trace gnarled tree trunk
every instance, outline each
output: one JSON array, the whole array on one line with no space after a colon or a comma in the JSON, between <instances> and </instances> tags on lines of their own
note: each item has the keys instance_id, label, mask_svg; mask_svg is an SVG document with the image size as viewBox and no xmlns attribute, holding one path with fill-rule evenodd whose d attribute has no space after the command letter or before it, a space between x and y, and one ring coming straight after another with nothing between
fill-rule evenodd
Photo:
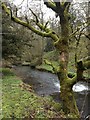
<instances>
[{"instance_id":1,"label":"gnarled tree trunk","mask_svg":"<svg viewBox=\"0 0 90 120\"><path fill-rule=\"evenodd\" d=\"M68 15L67 17L63 11L63 13L61 17L60 15L61 33L60 40L59 40L57 44L56 42L56 46L55 44L57 50L58 50L60 54L59 58L60 64L59 66L58 77L60 81L60 92L61 90L60 96L62 100L63 108L63 109L66 114L70 114L74 116L72 117L79 117L79 113L76 103L72 89L72 78L71 80L68 76L68 70L69 54L69 47L68 43L69 39L69 26Z\"/></svg>"}]
</instances>

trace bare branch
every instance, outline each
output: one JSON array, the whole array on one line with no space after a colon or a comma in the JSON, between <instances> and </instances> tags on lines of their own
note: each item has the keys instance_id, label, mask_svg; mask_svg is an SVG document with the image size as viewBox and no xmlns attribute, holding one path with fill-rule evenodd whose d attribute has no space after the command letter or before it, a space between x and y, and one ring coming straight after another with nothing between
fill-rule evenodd
<instances>
[{"instance_id":1,"label":"bare branch","mask_svg":"<svg viewBox=\"0 0 90 120\"><path fill-rule=\"evenodd\" d=\"M44 26L46 28L49 22L50 21L47 21Z\"/></svg>"},{"instance_id":2,"label":"bare branch","mask_svg":"<svg viewBox=\"0 0 90 120\"><path fill-rule=\"evenodd\" d=\"M75 37L77 41L76 43L76 47L75 56L75 65L77 68L77 55L78 47L80 43L80 39L82 34L81 32L77 38Z\"/></svg>"},{"instance_id":3,"label":"bare branch","mask_svg":"<svg viewBox=\"0 0 90 120\"><path fill-rule=\"evenodd\" d=\"M26 22L29 24L29 21L27 15L25 17Z\"/></svg>"},{"instance_id":4,"label":"bare branch","mask_svg":"<svg viewBox=\"0 0 90 120\"><path fill-rule=\"evenodd\" d=\"M64 2L64 7L69 6L67 5L72 4L70 3L74 0L68 0L70 1L66 0L65 4Z\"/></svg>"},{"instance_id":5,"label":"bare branch","mask_svg":"<svg viewBox=\"0 0 90 120\"><path fill-rule=\"evenodd\" d=\"M40 29L43 30L43 31L38 30L32 26L28 20L25 22L25 21L21 20L20 19L12 15L12 12L11 9L8 9L7 6L5 5L5 3L2 3L2 7L4 9L7 14L7 15L11 16L11 20L21 25L23 25L24 27L26 27L35 33L37 34L44 37L51 37L54 41L57 41L59 39L58 35L55 32L48 28L46 28L46 26L43 25L40 22L37 22L35 20L33 20ZM38 19L37 16L35 15L35 13L33 13L35 17L36 16L37 21L38 21ZM45 31L43 32L43 31Z\"/></svg>"},{"instance_id":6,"label":"bare branch","mask_svg":"<svg viewBox=\"0 0 90 120\"><path fill-rule=\"evenodd\" d=\"M77 62L78 66L77 65L78 69L85 71L84 70L90 69L90 56L86 57L82 59Z\"/></svg>"},{"instance_id":7,"label":"bare branch","mask_svg":"<svg viewBox=\"0 0 90 120\"><path fill-rule=\"evenodd\" d=\"M81 28L77 28L73 33L69 35L70 38L74 36L80 29Z\"/></svg>"},{"instance_id":8,"label":"bare branch","mask_svg":"<svg viewBox=\"0 0 90 120\"><path fill-rule=\"evenodd\" d=\"M73 37L78 31L79 33L79 34L83 32L90 24L89 22L88 25L86 21L84 24L83 22L83 28L77 27L77 28L73 33L69 35L69 37ZM84 27L84 25L85 25L85 26Z\"/></svg>"},{"instance_id":9,"label":"bare branch","mask_svg":"<svg viewBox=\"0 0 90 120\"><path fill-rule=\"evenodd\" d=\"M51 31L51 36L50 36L53 40L57 41L59 37L58 36L54 31L48 28L47 27L48 22L47 21L45 25L43 25L41 24L38 19L37 15L29 8L33 15L35 16L36 20L37 21L33 20L33 22L37 23L36 24L39 28L47 33L50 33Z\"/></svg>"},{"instance_id":10,"label":"bare branch","mask_svg":"<svg viewBox=\"0 0 90 120\"><path fill-rule=\"evenodd\" d=\"M23 4L24 0L22 0L22 2L17 6L21 6Z\"/></svg>"},{"instance_id":11,"label":"bare branch","mask_svg":"<svg viewBox=\"0 0 90 120\"><path fill-rule=\"evenodd\" d=\"M54 12L58 11L56 9L56 5L52 2L49 0L44 0L44 4L49 8L51 8Z\"/></svg>"},{"instance_id":12,"label":"bare branch","mask_svg":"<svg viewBox=\"0 0 90 120\"><path fill-rule=\"evenodd\" d=\"M34 15L36 19L36 23L40 22L39 21L38 18L34 12L29 8L29 9L33 15Z\"/></svg>"},{"instance_id":13,"label":"bare branch","mask_svg":"<svg viewBox=\"0 0 90 120\"><path fill-rule=\"evenodd\" d=\"M81 33L85 35L85 37L89 39L90 41L90 34L87 35L88 34L83 33Z\"/></svg>"},{"instance_id":14,"label":"bare branch","mask_svg":"<svg viewBox=\"0 0 90 120\"><path fill-rule=\"evenodd\" d=\"M2 3L2 7L9 16L11 16L11 20L26 27L35 33L41 36L46 37L50 37L51 31L48 31L48 33L40 31L36 29L30 24L29 24L26 22L22 20L21 20L18 18L12 15L12 13L11 9L8 9L4 3Z\"/></svg>"}]
</instances>

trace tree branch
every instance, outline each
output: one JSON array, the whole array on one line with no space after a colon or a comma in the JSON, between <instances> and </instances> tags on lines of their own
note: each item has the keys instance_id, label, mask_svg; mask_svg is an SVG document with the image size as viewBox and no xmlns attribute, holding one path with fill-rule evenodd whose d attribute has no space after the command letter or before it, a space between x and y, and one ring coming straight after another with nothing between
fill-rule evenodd
<instances>
[{"instance_id":1,"label":"tree branch","mask_svg":"<svg viewBox=\"0 0 90 120\"><path fill-rule=\"evenodd\" d=\"M82 79L78 79L76 74L75 76L74 74L74 77L70 79L70 85L72 89L73 85L74 85L78 82L81 81L90 83L88 82L90 82L90 78L83 76L82 75Z\"/></svg>"},{"instance_id":2,"label":"tree branch","mask_svg":"<svg viewBox=\"0 0 90 120\"><path fill-rule=\"evenodd\" d=\"M73 73L68 73L68 78L69 76L68 80L71 87L72 88L74 84L75 84L80 81L85 81L83 82L87 81L85 82L90 82L90 78L86 77L83 75L83 71L90 68L90 57L86 58L83 59L84 63L83 63L80 61L78 61L78 65L77 69L81 72L81 76L79 73L79 77L78 79L78 75ZM52 63L45 59L44 61L45 63L46 64L52 67L52 68L54 72L54 73L58 74L58 69L60 68L56 68Z\"/></svg>"},{"instance_id":3,"label":"tree branch","mask_svg":"<svg viewBox=\"0 0 90 120\"><path fill-rule=\"evenodd\" d=\"M39 20L35 13L29 8L29 9L33 15L34 15L36 19L36 23L40 22L39 21Z\"/></svg>"},{"instance_id":4,"label":"tree branch","mask_svg":"<svg viewBox=\"0 0 90 120\"><path fill-rule=\"evenodd\" d=\"M83 71L88 70L86 69L90 69L90 56L89 56L85 58L83 58L83 59L78 61L77 64L77 74L76 75L72 74L68 75L70 74L67 75L70 76L70 79L69 79L71 87L73 87L74 84L76 84L76 82L83 81L90 82L90 77L86 77L83 75Z\"/></svg>"},{"instance_id":5,"label":"tree branch","mask_svg":"<svg viewBox=\"0 0 90 120\"><path fill-rule=\"evenodd\" d=\"M63 15L64 9L62 4L61 6L60 0L53 0L56 6L56 11L57 15L56 18L57 16L61 17Z\"/></svg>"},{"instance_id":6,"label":"tree branch","mask_svg":"<svg viewBox=\"0 0 90 120\"><path fill-rule=\"evenodd\" d=\"M90 69L90 56L87 57L82 59L77 62L78 66L78 69L85 70Z\"/></svg>"},{"instance_id":7,"label":"tree branch","mask_svg":"<svg viewBox=\"0 0 90 120\"><path fill-rule=\"evenodd\" d=\"M49 28L47 28L47 26L48 22L47 21L45 25L43 25L40 23L38 18L36 14L29 8L29 9L35 17L36 18L36 22L35 20L32 21L36 23L36 24L39 28L47 33L51 33L50 36L54 41L57 41L59 38L57 34L52 30Z\"/></svg>"},{"instance_id":8,"label":"tree branch","mask_svg":"<svg viewBox=\"0 0 90 120\"><path fill-rule=\"evenodd\" d=\"M84 30L85 29L90 25L90 23L86 24L88 23L86 22L82 24L85 25L85 24L87 25L82 28L78 27L77 28L73 33L69 35L69 37L73 37L78 31L80 35Z\"/></svg>"},{"instance_id":9,"label":"tree branch","mask_svg":"<svg viewBox=\"0 0 90 120\"><path fill-rule=\"evenodd\" d=\"M80 29L81 28L77 28L74 32L69 35L70 38L74 36Z\"/></svg>"},{"instance_id":10,"label":"tree branch","mask_svg":"<svg viewBox=\"0 0 90 120\"><path fill-rule=\"evenodd\" d=\"M53 0L57 8L60 8L61 7L60 0Z\"/></svg>"},{"instance_id":11,"label":"tree branch","mask_svg":"<svg viewBox=\"0 0 90 120\"><path fill-rule=\"evenodd\" d=\"M69 5L70 5L73 0L66 0L66 2L64 4L64 8L65 8ZM68 1L69 1L69 2L68 3Z\"/></svg>"},{"instance_id":12,"label":"tree branch","mask_svg":"<svg viewBox=\"0 0 90 120\"><path fill-rule=\"evenodd\" d=\"M46 27L48 23L47 21L45 25L43 25L39 22L37 22L34 20L32 21L36 23L36 24L39 28L47 33L50 33L50 36L54 41L55 42L59 40L59 36L52 30L51 29ZM35 16L36 16L36 15L35 14ZM38 19L38 21L39 21L39 20Z\"/></svg>"},{"instance_id":13,"label":"tree branch","mask_svg":"<svg viewBox=\"0 0 90 120\"><path fill-rule=\"evenodd\" d=\"M7 15L11 16L11 20L26 27L35 33L41 36L46 37L51 37L50 33L51 35L51 31L48 32L48 33L40 31L36 29L30 24L26 23L28 22L23 21L16 17L12 15L12 13L10 9L9 10L3 2L2 5L2 9L4 9L7 14Z\"/></svg>"},{"instance_id":14,"label":"tree branch","mask_svg":"<svg viewBox=\"0 0 90 120\"><path fill-rule=\"evenodd\" d=\"M81 33L85 35L85 37L89 39L90 41L90 34L87 35L88 34L83 33Z\"/></svg>"},{"instance_id":15,"label":"tree branch","mask_svg":"<svg viewBox=\"0 0 90 120\"><path fill-rule=\"evenodd\" d=\"M56 5L52 2L49 0L44 0L44 4L49 8L51 8L54 12L58 11L56 9Z\"/></svg>"}]
</instances>

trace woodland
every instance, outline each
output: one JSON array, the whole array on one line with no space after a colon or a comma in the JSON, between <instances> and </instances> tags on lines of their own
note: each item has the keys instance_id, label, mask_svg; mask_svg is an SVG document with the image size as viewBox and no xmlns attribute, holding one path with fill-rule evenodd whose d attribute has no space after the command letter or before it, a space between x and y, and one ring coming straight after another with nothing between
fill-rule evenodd
<instances>
[{"instance_id":1,"label":"woodland","mask_svg":"<svg viewBox=\"0 0 90 120\"><path fill-rule=\"evenodd\" d=\"M73 91L73 87L79 82L84 82L89 86L90 80L90 74L89 76L90 68L90 53L89 49L90 41L90 32L89 34L90 26L90 1L84 2L73 2L73 0L43 0L39 1L31 0L26 0L28 1L22 0L20 4L16 5L14 1L7 0L7 2L1 2L2 12L2 59L0 65L2 62L2 67L0 67L0 72L2 75L2 110L0 111L3 115L0 115L3 119L6 118L29 118L27 119L34 118L56 118L60 119L64 118L68 119L69 118L76 118L78 119L83 117L79 109L75 96L75 92ZM32 70L40 71L39 75L44 73L43 72L52 74L56 75L60 84L60 90L59 95L60 99L59 102L55 102L51 96L47 96L43 95L41 96L35 93L33 85L28 82L31 78L29 69L27 73L25 73L24 68L26 69L26 67L31 69L34 75L36 75L36 72ZM88 106L88 113L85 117L90 114L89 105ZM24 74L22 78L20 71L23 71ZM89 87L86 94L90 94ZM46 75L45 78L49 81L48 75ZM29 75L28 79L25 78ZM85 102L82 104L86 104L86 100ZM53 75L51 81L52 83ZM44 83L42 82L42 83L44 87ZM34 79L37 81L37 78Z\"/></svg>"}]
</instances>

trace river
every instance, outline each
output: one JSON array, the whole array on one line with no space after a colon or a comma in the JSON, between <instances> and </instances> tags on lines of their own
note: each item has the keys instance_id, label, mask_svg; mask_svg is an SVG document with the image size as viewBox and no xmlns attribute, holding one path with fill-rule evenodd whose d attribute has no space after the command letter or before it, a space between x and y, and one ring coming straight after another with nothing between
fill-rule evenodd
<instances>
[{"instance_id":1,"label":"river","mask_svg":"<svg viewBox=\"0 0 90 120\"><path fill-rule=\"evenodd\" d=\"M49 95L53 97L53 98L56 102L60 102L60 83L58 79L57 75L47 72L40 71L35 69L32 69L28 66L18 66L13 68L14 71L17 75L22 77L23 78L23 82L27 83L31 85L32 85L33 89L34 89L35 93L41 96L49 96ZM82 117L84 118L88 115L90 114L90 107L89 103L90 99L90 85L88 83L84 82L79 82L73 86L73 91L74 91L77 104L77 105Z\"/></svg>"}]
</instances>

